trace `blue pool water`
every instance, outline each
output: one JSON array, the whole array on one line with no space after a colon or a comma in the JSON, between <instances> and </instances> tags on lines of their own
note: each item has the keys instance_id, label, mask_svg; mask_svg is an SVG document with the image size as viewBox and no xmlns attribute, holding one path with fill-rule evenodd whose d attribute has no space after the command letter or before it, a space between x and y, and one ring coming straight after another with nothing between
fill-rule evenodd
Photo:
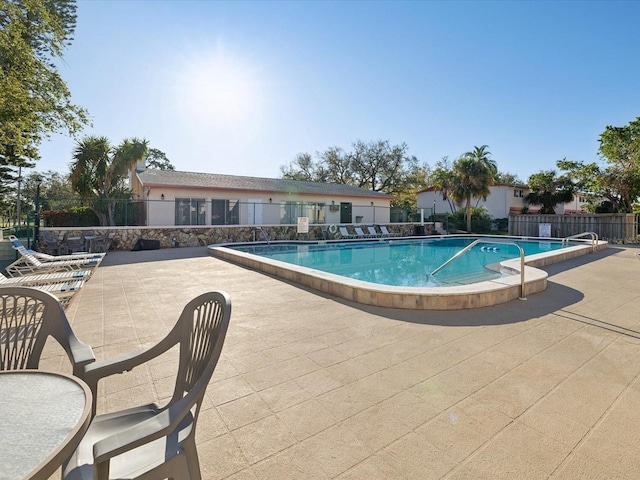
<instances>
[{"instance_id":1,"label":"blue pool water","mask_svg":"<svg viewBox=\"0 0 640 480\"><path fill-rule=\"evenodd\" d=\"M413 239L312 244L281 244L232 246L235 250L372 283L397 286L426 287L430 286L472 283L501 277L505 274L492 266L499 262L520 257L520 251L515 245L504 243L515 241L509 238L500 239L482 238L492 243L480 243L435 274L429 275L436 269L476 239L465 238ZM525 256L563 248L562 242L557 241L517 240L517 244L523 248Z\"/></svg>"}]
</instances>

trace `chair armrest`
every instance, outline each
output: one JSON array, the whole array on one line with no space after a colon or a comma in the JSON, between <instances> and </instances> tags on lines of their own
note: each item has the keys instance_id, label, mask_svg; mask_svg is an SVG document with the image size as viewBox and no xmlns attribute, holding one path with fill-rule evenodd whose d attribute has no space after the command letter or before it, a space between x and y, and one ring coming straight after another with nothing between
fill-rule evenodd
<instances>
[{"instance_id":1,"label":"chair armrest","mask_svg":"<svg viewBox=\"0 0 640 480\"><path fill-rule=\"evenodd\" d=\"M120 355L106 360L90 363L84 367L84 371L80 375L92 391L93 399L92 414L95 415L97 404L97 387L98 381L106 377L116 374L121 374L130 370L162 354L175 345L177 342L169 337L166 337L158 343L148 348L138 351Z\"/></svg>"},{"instance_id":2,"label":"chair armrest","mask_svg":"<svg viewBox=\"0 0 640 480\"><path fill-rule=\"evenodd\" d=\"M82 377L86 365L95 362L95 356L90 345L88 345L82 342L75 337L69 338L70 350L70 358L73 364L73 373L75 376Z\"/></svg>"},{"instance_id":3,"label":"chair armrest","mask_svg":"<svg viewBox=\"0 0 640 480\"><path fill-rule=\"evenodd\" d=\"M109 359L92 363L85 367L84 374L88 379L92 379L96 381L111 375L124 373L150 360L164 352L158 348L160 343L146 349L119 355Z\"/></svg>"}]
</instances>

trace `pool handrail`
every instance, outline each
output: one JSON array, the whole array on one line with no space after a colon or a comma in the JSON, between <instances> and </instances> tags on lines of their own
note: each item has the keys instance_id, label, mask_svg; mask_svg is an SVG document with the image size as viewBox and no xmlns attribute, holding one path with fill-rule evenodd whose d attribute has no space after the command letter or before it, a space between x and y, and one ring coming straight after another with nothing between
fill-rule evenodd
<instances>
[{"instance_id":1,"label":"pool handrail","mask_svg":"<svg viewBox=\"0 0 640 480\"><path fill-rule=\"evenodd\" d=\"M587 235L591 237L592 253L595 253L597 250L598 241L598 237L597 233L593 232L584 232L582 233L563 238L562 241L562 246L567 245L571 239L576 239L581 238Z\"/></svg>"},{"instance_id":2,"label":"pool handrail","mask_svg":"<svg viewBox=\"0 0 640 480\"><path fill-rule=\"evenodd\" d=\"M520 255L520 265L521 287L521 294L519 299L526 300L525 291L524 254L524 250L521 246L514 242L492 241L480 239L477 239L458 252L430 273L431 277L447 265L471 249L476 245L480 243L496 244L496 243L508 245L515 245L519 249Z\"/></svg>"},{"instance_id":3,"label":"pool handrail","mask_svg":"<svg viewBox=\"0 0 640 480\"><path fill-rule=\"evenodd\" d=\"M268 245L270 246L270 241L267 234L262 227L258 226L254 227L254 242L255 240L255 231L259 231L264 240L267 244Z\"/></svg>"}]
</instances>

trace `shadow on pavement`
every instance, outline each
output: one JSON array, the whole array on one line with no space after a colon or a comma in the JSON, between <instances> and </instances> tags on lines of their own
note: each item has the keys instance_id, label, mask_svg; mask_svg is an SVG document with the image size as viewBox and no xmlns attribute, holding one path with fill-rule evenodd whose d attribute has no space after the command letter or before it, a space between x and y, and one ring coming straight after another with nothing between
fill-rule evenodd
<instances>
[{"instance_id":1,"label":"shadow on pavement","mask_svg":"<svg viewBox=\"0 0 640 480\"><path fill-rule=\"evenodd\" d=\"M154 250L128 251L116 251L108 253L101 264L101 267L108 266L160 261L189 258L202 257L208 256L208 250L206 246L200 247L171 248Z\"/></svg>"}]
</instances>

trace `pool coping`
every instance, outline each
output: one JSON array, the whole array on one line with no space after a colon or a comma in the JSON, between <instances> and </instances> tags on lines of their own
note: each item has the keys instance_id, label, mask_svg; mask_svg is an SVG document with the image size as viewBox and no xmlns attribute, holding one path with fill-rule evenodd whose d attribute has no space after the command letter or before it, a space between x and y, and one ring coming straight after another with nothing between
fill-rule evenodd
<instances>
[{"instance_id":1,"label":"pool coping","mask_svg":"<svg viewBox=\"0 0 640 480\"><path fill-rule=\"evenodd\" d=\"M291 264L228 248L231 244L209 245L208 250L209 255L251 268L278 278L305 286L327 294L365 305L412 310L462 310L497 305L538 293L546 289L548 275L541 267L591 253L593 249L592 243L585 243L557 250L525 256L524 292L521 291L520 259L507 260L499 263L503 268L517 271L517 274L464 285L425 287L388 286L352 279L310 268ZM599 250L607 247L607 242L598 241L594 248ZM559 241L560 239L517 237L525 240L548 240ZM512 240L516 237L482 237L505 241ZM273 242L274 243L295 243L306 244L319 242L297 241ZM439 238L459 237L459 235L439 236ZM428 237L407 237L403 239L430 238ZM266 242L256 242L249 245L254 245ZM369 241L380 241L380 239L373 239Z\"/></svg>"}]
</instances>

